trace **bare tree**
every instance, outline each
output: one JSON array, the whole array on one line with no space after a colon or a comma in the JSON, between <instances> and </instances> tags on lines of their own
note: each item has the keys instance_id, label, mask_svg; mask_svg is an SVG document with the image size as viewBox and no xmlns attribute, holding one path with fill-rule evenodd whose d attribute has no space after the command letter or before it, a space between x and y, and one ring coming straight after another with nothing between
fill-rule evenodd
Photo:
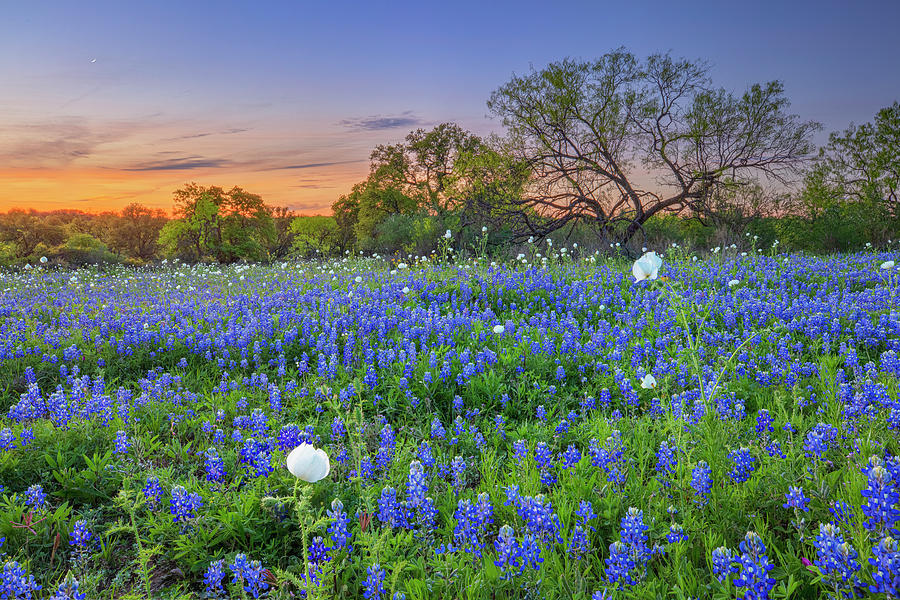
<instances>
[{"instance_id":1,"label":"bare tree","mask_svg":"<svg viewBox=\"0 0 900 600\"><path fill-rule=\"evenodd\" d=\"M627 243L650 217L663 211L679 212L686 209L704 214L715 189L725 186L739 186L760 177L786 183L812 151L811 135L820 126L786 113L789 105L780 82L753 85L741 96L710 87L706 63L674 59L666 54L653 55L642 62L621 48L593 61L564 60L523 76L515 76L492 94L487 107L504 121L515 156L529 165L532 174L519 206L530 211L518 236L544 235L581 221L593 224L600 237Z\"/></svg>"}]
</instances>

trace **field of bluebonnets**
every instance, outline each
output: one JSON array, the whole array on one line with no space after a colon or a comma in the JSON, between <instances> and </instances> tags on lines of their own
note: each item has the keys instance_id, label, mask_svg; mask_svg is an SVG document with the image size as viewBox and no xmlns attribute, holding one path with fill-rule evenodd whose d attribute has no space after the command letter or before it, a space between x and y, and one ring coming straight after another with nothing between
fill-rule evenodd
<instances>
[{"instance_id":1,"label":"field of bluebonnets","mask_svg":"<svg viewBox=\"0 0 900 600\"><path fill-rule=\"evenodd\" d=\"M0 535L4 536L0 598L705 598L896 598L900 593L900 464L897 435L900 424L900 281L890 251L823 257L723 250L698 261L671 248L659 261L651 254L635 263L545 246L504 265L481 260L391 262L378 257L267 266L168 266L145 270L55 270L43 266L2 274L0 356L3 421L0 425Z\"/></svg>"}]
</instances>

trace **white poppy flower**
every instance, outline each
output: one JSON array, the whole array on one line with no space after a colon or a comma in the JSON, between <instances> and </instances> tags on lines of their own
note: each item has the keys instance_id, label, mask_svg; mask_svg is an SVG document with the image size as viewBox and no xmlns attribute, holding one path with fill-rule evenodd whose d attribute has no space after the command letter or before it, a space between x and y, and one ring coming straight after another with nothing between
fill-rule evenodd
<instances>
[{"instance_id":1,"label":"white poppy flower","mask_svg":"<svg viewBox=\"0 0 900 600\"><path fill-rule=\"evenodd\" d=\"M662 264L662 259L653 251L646 253L633 264L632 273L637 281L643 281L647 279L657 279L658 275L658 271Z\"/></svg>"},{"instance_id":2,"label":"white poppy flower","mask_svg":"<svg viewBox=\"0 0 900 600\"><path fill-rule=\"evenodd\" d=\"M728 284L729 287L733 287L739 284L740 282L741 281L737 279L733 279L729 281Z\"/></svg>"},{"instance_id":3,"label":"white poppy flower","mask_svg":"<svg viewBox=\"0 0 900 600\"><path fill-rule=\"evenodd\" d=\"M641 387L644 389L655 389L657 386L657 381L653 375L648 373L641 380Z\"/></svg>"},{"instance_id":4,"label":"white poppy flower","mask_svg":"<svg viewBox=\"0 0 900 600\"><path fill-rule=\"evenodd\" d=\"M883 262L879 267L883 270L887 270L892 268L895 266L895 262L892 260L891 260Z\"/></svg>"},{"instance_id":5,"label":"white poppy flower","mask_svg":"<svg viewBox=\"0 0 900 600\"><path fill-rule=\"evenodd\" d=\"M297 478L310 483L314 483L326 477L330 472L330 462L327 453L323 450L315 448L313 445L304 443L294 448L287 457L286 462L288 470Z\"/></svg>"},{"instance_id":6,"label":"white poppy flower","mask_svg":"<svg viewBox=\"0 0 900 600\"><path fill-rule=\"evenodd\" d=\"M505 327L502 325L498 324L493 327L493 332L496 334L503 334L505 331Z\"/></svg>"},{"instance_id":7,"label":"white poppy flower","mask_svg":"<svg viewBox=\"0 0 900 600\"><path fill-rule=\"evenodd\" d=\"M46 256L41 256L40 258L40 262L41 264L45 264L49 261L48 260Z\"/></svg>"}]
</instances>

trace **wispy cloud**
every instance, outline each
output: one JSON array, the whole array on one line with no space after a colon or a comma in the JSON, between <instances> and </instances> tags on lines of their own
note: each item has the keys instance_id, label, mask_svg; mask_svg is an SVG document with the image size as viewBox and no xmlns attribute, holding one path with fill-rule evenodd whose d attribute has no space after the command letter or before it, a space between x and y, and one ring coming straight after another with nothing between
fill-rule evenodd
<instances>
[{"instance_id":1,"label":"wispy cloud","mask_svg":"<svg viewBox=\"0 0 900 600\"><path fill-rule=\"evenodd\" d=\"M359 160L335 161L331 162L309 163L305 163L281 166L271 167L264 170L296 170L316 168L327 167L338 165L365 162L364 158Z\"/></svg>"},{"instance_id":2,"label":"wispy cloud","mask_svg":"<svg viewBox=\"0 0 900 600\"><path fill-rule=\"evenodd\" d=\"M6 143L0 153L0 162L6 166L41 167L47 166L58 167L65 166L76 160L88 157L101 145L126 139L133 134L136 128L135 124L127 122L111 122L100 128L94 127L85 119L77 117L61 117L43 122L17 125L0 129L0 139L5 138L13 141Z\"/></svg>"},{"instance_id":3,"label":"wispy cloud","mask_svg":"<svg viewBox=\"0 0 900 600\"><path fill-rule=\"evenodd\" d=\"M414 115L412 111L406 111L400 114L392 116L388 115L376 115L365 117L352 118L341 120L339 124L358 131L376 131L406 127L413 127L421 124L422 120L418 117Z\"/></svg>"},{"instance_id":4,"label":"wispy cloud","mask_svg":"<svg viewBox=\"0 0 900 600\"><path fill-rule=\"evenodd\" d=\"M194 139L217 135L229 135L242 133L250 130L247 128L232 128L221 131L209 131L192 134L188 134L166 139L165 141L172 141Z\"/></svg>"},{"instance_id":5,"label":"wispy cloud","mask_svg":"<svg viewBox=\"0 0 900 600\"><path fill-rule=\"evenodd\" d=\"M176 171L211 168L220 168L231 166L232 162L225 159L210 158L206 158L198 156L187 156L159 161L155 161L139 164L132 167L121 169L125 171L143 172L150 171Z\"/></svg>"}]
</instances>

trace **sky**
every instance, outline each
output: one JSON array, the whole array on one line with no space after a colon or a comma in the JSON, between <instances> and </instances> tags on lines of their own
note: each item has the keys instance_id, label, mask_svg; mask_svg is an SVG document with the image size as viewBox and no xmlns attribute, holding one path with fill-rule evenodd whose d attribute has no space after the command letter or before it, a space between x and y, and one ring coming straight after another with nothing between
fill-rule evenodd
<instances>
[{"instance_id":1,"label":"sky","mask_svg":"<svg viewBox=\"0 0 900 600\"><path fill-rule=\"evenodd\" d=\"M503 132L500 123L488 115L486 102L491 92L513 76L567 57L591 59L623 45L639 56L668 51L677 56L710 61L713 84L739 93L754 82L782 80L796 115L823 123L822 144L830 131L871 120L878 110L900 99L900 4L897 0L712 2L406 1L352 3L336 0L226 1L174 0L56 1L4 2L0 24L0 210L16 207L39 209L118 210L133 201L170 211L173 191L189 181L228 188L236 185L262 196L266 204L289 207L307 214L328 214L332 203L368 174L368 154L376 144L398 142L412 129L453 121L476 133Z\"/></svg>"}]
</instances>

